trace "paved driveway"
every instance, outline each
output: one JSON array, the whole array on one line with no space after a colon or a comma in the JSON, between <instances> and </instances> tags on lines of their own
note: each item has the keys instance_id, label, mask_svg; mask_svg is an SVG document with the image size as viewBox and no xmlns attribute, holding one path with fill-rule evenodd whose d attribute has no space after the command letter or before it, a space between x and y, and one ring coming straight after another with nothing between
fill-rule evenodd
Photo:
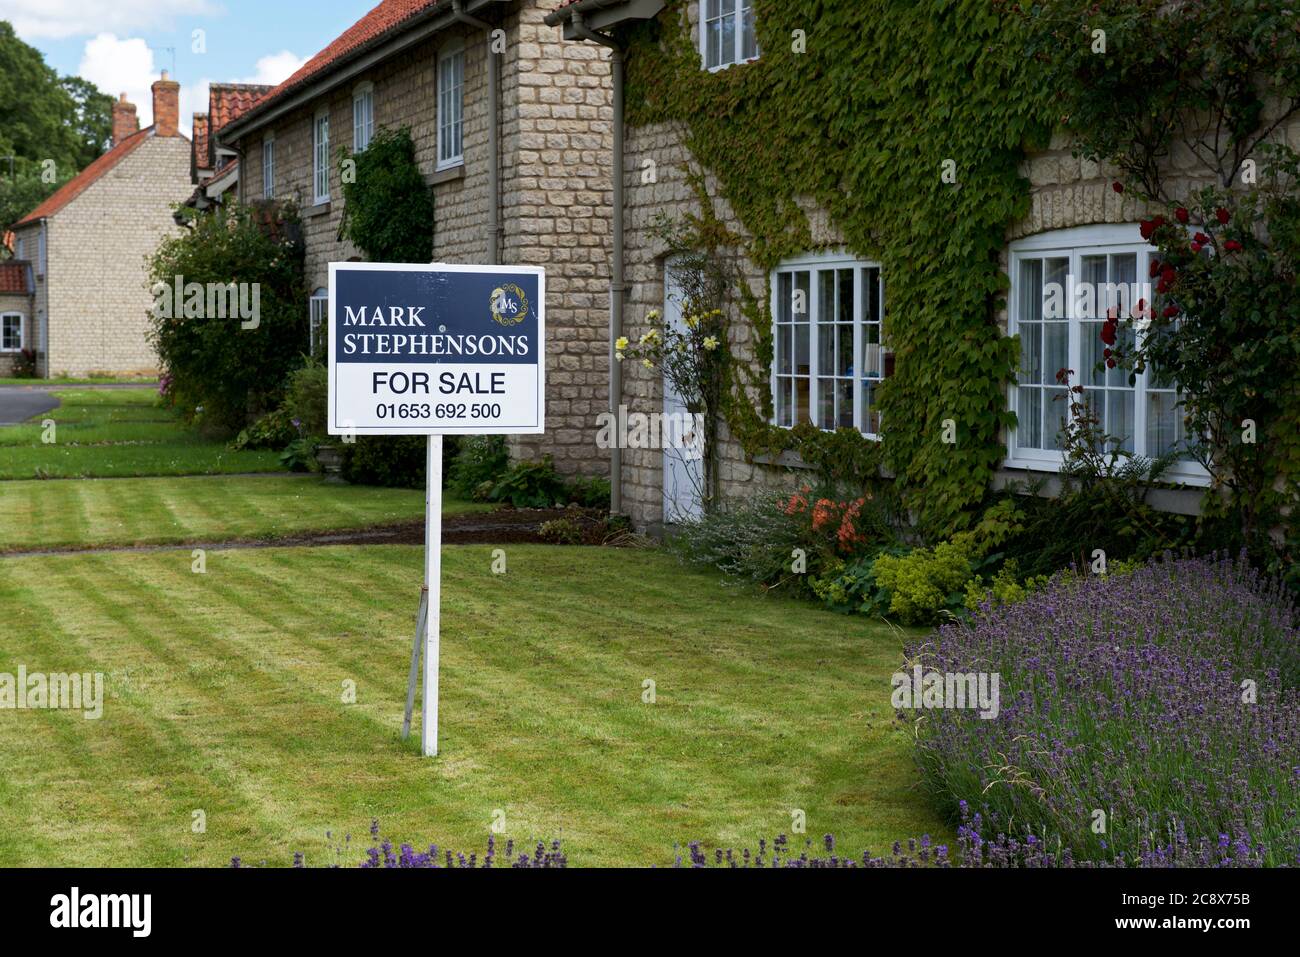
<instances>
[{"instance_id":1,"label":"paved driveway","mask_svg":"<svg viewBox=\"0 0 1300 957\"><path fill-rule=\"evenodd\" d=\"M48 389L28 386L0 386L0 426L18 424L34 416L55 408L60 404L60 400L52 395Z\"/></svg>"}]
</instances>

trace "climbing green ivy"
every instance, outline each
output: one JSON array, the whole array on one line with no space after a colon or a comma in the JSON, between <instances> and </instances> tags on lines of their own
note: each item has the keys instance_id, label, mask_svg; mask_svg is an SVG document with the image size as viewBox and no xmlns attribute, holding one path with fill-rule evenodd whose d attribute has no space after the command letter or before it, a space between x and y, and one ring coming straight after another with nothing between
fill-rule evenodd
<instances>
[{"instance_id":1,"label":"climbing green ivy","mask_svg":"<svg viewBox=\"0 0 1300 957\"><path fill-rule=\"evenodd\" d=\"M738 241L750 259L764 271L812 247L812 229L795 198L808 196L828 211L850 249L881 262L887 287L886 337L896 356L896 372L880 390L886 437L879 445L851 430L777 429L769 425L770 397L755 405L746 393L765 396L772 350L769 306L749 297L741 308L757 342L755 367L735 370L726 418L749 455L791 449L825 472L866 478L886 468L927 531L942 535L968 523L1004 453L999 430L1014 423L1003 392L1017 362L1017 342L1001 335L995 317L1006 286L998 262L1008 226L1028 210L1028 184L1017 170L1027 148L1045 146L1054 119L1041 68L1021 55L1024 19L987 0L804 0L753 0L761 57L752 63L715 72L702 70L694 32L684 18L684 0L671 0L663 15L628 30L628 120L633 126L675 120L698 165L717 178L720 193L738 216L745 236L734 237L721 226L696 171L693 181L705 202L693 223L702 242L720 247ZM956 444L944 443L945 419L955 423ZM949 160L957 183L941 176Z\"/></svg>"}]
</instances>

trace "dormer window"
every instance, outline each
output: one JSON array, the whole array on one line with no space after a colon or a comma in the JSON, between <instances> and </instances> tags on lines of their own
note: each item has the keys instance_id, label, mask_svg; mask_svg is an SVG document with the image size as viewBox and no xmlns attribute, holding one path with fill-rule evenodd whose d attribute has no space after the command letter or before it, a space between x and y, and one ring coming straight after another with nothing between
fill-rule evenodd
<instances>
[{"instance_id":1,"label":"dormer window","mask_svg":"<svg viewBox=\"0 0 1300 957\"><path fill-rule=\"evenodd\" d=\"M753 0L702 0L701 42L705 68L716 70L755 59L759 56L756 33Z\"/></svg>"}]
</instances>

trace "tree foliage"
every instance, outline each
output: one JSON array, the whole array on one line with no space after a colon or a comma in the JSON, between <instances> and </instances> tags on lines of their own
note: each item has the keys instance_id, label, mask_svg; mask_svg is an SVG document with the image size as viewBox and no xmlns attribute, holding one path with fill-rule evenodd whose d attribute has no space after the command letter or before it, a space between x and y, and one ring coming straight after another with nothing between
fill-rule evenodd
<instances>
[{"instance_id":1,"label":"tree foliage","mask_svg":"<svg viewBox=\"0 0 1300 957\"><path fill-rule=\"evenodd\" d=\"M41 53L18 38L9 23L0 20L0 228L12 224L103 152L111 135L111 98L80 77L61 77L43 61Z\"/></svg>"}]
</instances>

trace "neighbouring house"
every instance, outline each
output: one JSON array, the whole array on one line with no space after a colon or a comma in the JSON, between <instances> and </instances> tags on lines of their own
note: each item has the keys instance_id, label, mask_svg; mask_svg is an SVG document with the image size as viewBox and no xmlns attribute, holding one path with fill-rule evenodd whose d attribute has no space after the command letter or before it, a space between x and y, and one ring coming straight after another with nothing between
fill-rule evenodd
<instances>
[{"instance_id":1,"label":"neighbouring house","mask_svg":"<svg viewBox=\"0 0 1300 957\"><path fill-rule=\"evenodd\" d=\"M233 120L249 109L275 87L268 85L229 83L215 83L209 85L209 108L207 112L192 114L192 152L190 168L191 181L196 187L184 204L200 211L238 199L239 155L232 149L218 145L220 131Z\"/></svg>"},{"instance_id":2,"label":"neighbouring house","mask_svg":"<svg viewBox=\"0 0 1300 957\"><path fill-rule=\"evenodd\" d=\"M1002 307L990 307L1002 336L1019 334L1022 352L1020 374L1003 389L1005 406L1017 414L1018 425L987 434L988 445L1001 441L1007 452L990 480L993 488L1027 480L1042 481L1043 494L1055 494L1063 458L1058 432L1067 406L1054 373L1061 368L1088 370L1101 363L1101 312L1056 319L1042 311L1047 289L1070 278L1123 285L1146 279L1154 250L1139 233L1146 207L1112 188L1114 172L1075 156L1059 133L1045 151L1027 154L1020 170L1029 191L1029 214L1007 226L1000 264L1010 287ZM891 277L871 248L851 248L830 213L788 181L766 209L785 207L806 228L807 248L769 270L758 267L744 248L732 249L750 293L766 305L772 351L764 361L754 330L736 315L728 345L736 363L753 371L749 394L756 409L767 391L771 412L766 424L789 429L804 422L827 432L848 427L876 443L890 430L877 411L877 393L896 365L889 341L891 321L907 321L888 312ZM619 113L613 123L625 129L625 146L612 162L622 175L614 196L620 215L613 240L615 285L626 285L626 300L614 303L612 333L636 340L654 324L646 316L658 309L668 325L682 322L670 250L656 223L701 216L701 186L721 227L745 239L753 238L755 223L743 221L724 185L690 150L690 116L635 124ZM546 18L567 40L584 41L616 62L682 62L654 56L684 34L697 54L684 69L699 71L724 95L741 96L743 71L763 68L762 30L750 0L567 0ZM614 503L641 528L657 529L701 513L699 467L671 449L613 449ZM1131 385L1123 371L1107 376L1088 384L1100 405L1103 427L1135 455L1155 457L1185 440L1174 385L1142 372ZM720 427L716 492L724 498L813 481L798 452L767 453L748 448L725 421ZM632 412L667 413L682 408L660 374L633 363L610 362L616 402ZM1158 508L1194 514L1209 478L1203 468L1184 454L1148 500ZM812 131L805 147L815 152L827 132ZM799 29L777 41L799 43ZM1300 137L1300 124L1292 123L1289 136ZM791 73L781 83L802 82Z\"/></svg>"},{"instance_id":3,"label":"neighbouring house","mask_svg":"<svg viewBox=\"0 0 1300 957\"><path fill-rule=\"evenodd\" d=\"M433 262L544 265L547 270L547 433L510 438L512 455L527 459L552 454L557 468L569 473L603 474L608 458L592 441L592 422L607 403L608 314L612 177L606 160L613 143L610 65L587 44L562 42L543 21L554 0L384 0L285 81L215 134L217 145L246 158L238 186L242 202L293 200L303 219L312 327L318 329L327 313L328 263L358 258L358 251L338 236L343 207L338 150L361 151L379 128L410 128L421 168L434 196Z\"/></svg>"},{"instance_id":4,"label":"neighbouring house","mask_svg":"<svg viewBox=\"0 0 1300 957\"><path fill-rule=\"evenodd\" d=\"M9 259L0 262L0 377L13 376L22 353L26 349L31 349L35 340L33 325L33 300L34 284L31 263L22 259Z\"/></svg>"},{"instance_id":5,"label":"neighbouring house","mask_svg":"<svg viewBox=\"0 0 1300 957\"><path fill-rule=\"evenodd\" d=\"M83 375L100 372L120 374L157 372L157 358L147 339L152 301L145 262L163 237L176 232L171 207L190 192L190 142L178 129L179 85L165 74L152 85L154 125L140 130L135 107L122 95L112 108L112 144L104 153L12 227L21 256L31 262L34 285L29 347L38 351L38 375Z\"/></svg>"}]
</instances>

